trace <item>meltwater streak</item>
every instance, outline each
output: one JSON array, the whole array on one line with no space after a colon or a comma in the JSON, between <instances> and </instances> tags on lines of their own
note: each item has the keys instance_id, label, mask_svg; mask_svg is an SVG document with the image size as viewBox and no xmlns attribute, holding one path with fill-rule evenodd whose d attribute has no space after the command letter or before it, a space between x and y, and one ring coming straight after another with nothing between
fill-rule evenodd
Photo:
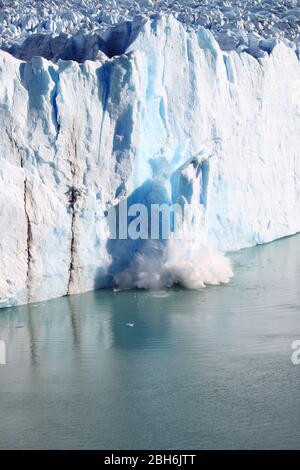
<instances>
[{"instance_id":1,"label":"meltwater streak","mask_svg":"<svg viewBox=\"0 0 300 470\"><path fill-rule=\"evenodd\" d=\"M205 287L207 285L217 285L223 283L228 283L233 274L230 260L224 254L218 254L209 246L198 248L193 247L191 243L181 240L167 240L163 246L161 241L147 241L142 251L136 253L133 258L128 267L114 276L115 282L120 289L140 288L145 289L158 290L165 287L169 288L175 285L179 285L189 289L197 289Z\"/></svg>"}]
</instances>

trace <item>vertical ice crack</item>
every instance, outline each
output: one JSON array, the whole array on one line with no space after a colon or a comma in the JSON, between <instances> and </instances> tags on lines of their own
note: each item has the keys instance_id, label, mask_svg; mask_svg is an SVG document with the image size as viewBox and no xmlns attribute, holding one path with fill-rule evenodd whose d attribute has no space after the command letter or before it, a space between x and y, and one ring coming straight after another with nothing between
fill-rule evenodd
<instances>
[{"instance_id":1,"label":"vertical ice crack","mask_svg":"<svg viewBox=\"0 0 300 470\"><path fill-rule=\"evenodd\" d=\"M73 275L75 262L75 235L76 213L76 202L80 192L73 186L68 189L69 203L69 209L72 215L71 224L71 235L70 254L69 277L68 281L67 294L68 295L70 294L70 290L73 279Z\"/></svg>"},{"instance_id":2,"label":"vertical ice crack","mask_svg":"<svg viewBox=\"0 0 300 470\"><path fill-rule=\"evenodd\" d=\"M73 155L74 159L72 162L72 155L70 155L70 167L72 178L72 185L70 185L68 190L66 193L69 203L69 213L71 213L71 232L70 253L69 276L67 290L67 295L71 294L70 293L71 287L74 280L75 260L75 251L76 237L75 233L76 229L77 207L76 206L78 199L81 195L81 190L76 187L76 181L77 173L76 166L78 157L78 153L76 137L75 126L73 125L72 133L71 138L71 143L73 150Z\"/></svg>"},{"instance_id":3,"label":"vertical ice crack","mask_svg":"<svg viewBox=\"0 0 300 470\"><path fill-rule=\"evenodd\" d=\"M57 98L59 91L59 75L58 73L53 66L49 66L49 72L54 84L50 97L52 106L53 108L53 119L56 130L56 140L57 140L60 130L60 123L58 113Z\"/></svg>"},{"instance_id":4,"label":"vertical ice crack","mask_svg":"<svg viewBox=\"0 0 300 470\"><path fill-rule=\"evenodd\" d=\"M27 263L26 274L26 284L27 298L27 302L30 303L31 299L31 274L32 252L32 244L33 240L32 229L31 223L28 210L28 194L27 181L27 177L25 174L23 191L24 205L24 209L26 220L27 239L26 240ZM24 169L24 162L21 156L21 168Z\"/></svg>"},{"instance_id":5,"label":"vertical ice crack","mask_svg":"<svg viewBox=\"0 0 300 470\"><path fill-rule=\"evenodd\" d=\"M207 205L208 193L209 175L210 167L209 160L210 156L208 159L204 159L201 164L200 168L201 174L201 185L200 202L204 207L206 211Z\"/></svg>"},{"instance_id":6,"label":"vertical ice crack","mask_svg":"<svg viewBox=\"0 0 300 470\"><path fill-rule=\"evenodd\" d=\"M168 99L167 89L165 84L166 70L167 52L166 50L168 42L168 34L167 34L169 30L170 29L166 28L165 33L165 39L163 49L163 60L162 81L163 95L160 100L159 109L159 114L167 135L169 134L168 127L167 116L167 112L166 108Z\"/></svg>"},{"instance_id":7,"label":"vertical ice crack","mask_svg":"<svg viewBox=\"0 0 300 470\"><path fill-rule=\"evenodd\" d=\"M102 95L99 90L99 95L102 106L102 116L100 126L99 140L98 151L98 162L100 161L102 146L102 136L103 132L105 115L107 110L108 99L110 91L110 83L113 64L109 62L104 64L97 70L97 74L99 82L99 88L102 87L104 88Z\"/></svg>"},{"instance_id":8,"label":"vertical ice crack","mask_svg":"<svg viewBox=\"0 0 300 470\"><path fill-rule=\"evenodd\" d=\"M27 178L25 178L24 183L24 206L27 223L27 276L26 274L27 282L28 295L29 297L30 289L30 274L32 255L31 245L33 240L32 233L31 223L27 207Z\"/></svg>"},{"instance_id":9,"label":"vertical ice crack","mask_svg":"<svg viewBox=\"0 0 300 470\"><path fill-rule=\"evenodd\" d=\"M10 129L6 131L14 153L19 157L20 166L24 172L23 195L23 200L24 210L26 221L26 270L25 277L27 297L28 304L31 300L31 296L30 292L31 288L31 274L32 252L32 244L33 240L32 229L30 218L28 210L28 197L27 178L25 170L25 161L22 155L22 150L16 139L14 135L12 123L11 124Z\"/></svg>"}]
</instances>

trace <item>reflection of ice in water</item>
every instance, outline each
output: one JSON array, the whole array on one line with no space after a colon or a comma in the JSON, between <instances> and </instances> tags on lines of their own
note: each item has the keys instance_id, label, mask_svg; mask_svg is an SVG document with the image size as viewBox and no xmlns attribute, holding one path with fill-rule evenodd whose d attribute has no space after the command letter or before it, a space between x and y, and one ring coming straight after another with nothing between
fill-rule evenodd
<instances>
[{"instance_id":1,"label":"reflection of ice in water","mask_svg":"<svg viewBox=\"0 0 300 470\"><path fill-rule=\"evenodd\" d=\"M0 340L0 365L5 365L6 363L6 345L4 341L2 340Z\"/></svg>"},{"instance_id":2,"label":"reflection of ice in water","mask_svg":"<svg viewBox=\"0 0 300 470\"><path fill-rule=\"evenodd\" d=\"M200 291L181 289L114 293L106 290L51 301L41 308L19 307L9 311L0 311L0 339L7 339L7 349L12 353L7 358L7 366L0 366L1 389L5 390L1 397L1 446L5 435L8 448L19 442L30 448L38 445L52 447L66 444L75 447L80 441L96 448L108 446L112 439L122 440L124 448L138 442L141 447L153 446L177 441L178 446L199 445L200 440L208 446L216 444L215 435L224 437L224 446L232 447L232 437L226 438L229 429L236 439L237 446L257 446L293 445L295 433L299 435L300 427L295 410L300 407L299 396L294 394L300 383L297 366L293 374L291 345L299 323L300 235L294 238L286 239L264 246L242 251L231 255L236 273L235 281L224 287L211 287ZM185 442L184 433L178 437L178 426L170 426L154 439L151 429L147 435L149 423L154 430L157 425L157 410L163 413L164 421L181 423L185 416L196 414ZM20 418L12 432L5 424L13 421L16 411L11 404L13 399L23 394L26 390L26 407L16 409ZM43 433L26 433L34 420L36 430L43 427ZM213 419L217 430L208 436L206 431ZM53 422L62 424L60 434L53 432ZM235 423L243 421L246 432L241 434ZM144 416L142 421L136 413L137 408ZM25 328L17 331L14 327L23 324ZM290 387L285 387L286 376L290 381ZM129 427L136 435L127 436ZM271 389L276 377L278 387ZM228 376L232 393L228 394ZM289 425L280 425L289 417ZM274 413L274 403L281 413ZM222 344L222 361L218 348ZM29 316L31 323L30 336L28 330ZM242 399L251 393L251 400ZM85 440L81 441L84 426ZM58 393L60 399L53 403ZM253 409L253 403L259 404Z\"/></svg>"}]
</instances>

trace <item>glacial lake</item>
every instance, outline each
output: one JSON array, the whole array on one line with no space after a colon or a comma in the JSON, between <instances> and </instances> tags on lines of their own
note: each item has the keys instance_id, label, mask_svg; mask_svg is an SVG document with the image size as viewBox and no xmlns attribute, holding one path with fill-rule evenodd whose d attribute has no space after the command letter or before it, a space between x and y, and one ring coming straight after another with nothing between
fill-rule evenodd
<instances>
[{"instance_id":1,"label":"glacial lake","mask_svg":"<svg viewBox=\"0 0 300 470\"><path fill-rule=\"evenodd\" d=\"M244 250L231 255L236 277L227 285L208 287L199 291L176 289L157 292L133 291L123 292L101 291L0 311L0 340L5 341L7 350L7 365L0 365L0 448L37 449L160 449L279 448L300 449L300 366L293 365L291 344L300 338L300 235L266 245Z\"/></svg>"}]
</instances>

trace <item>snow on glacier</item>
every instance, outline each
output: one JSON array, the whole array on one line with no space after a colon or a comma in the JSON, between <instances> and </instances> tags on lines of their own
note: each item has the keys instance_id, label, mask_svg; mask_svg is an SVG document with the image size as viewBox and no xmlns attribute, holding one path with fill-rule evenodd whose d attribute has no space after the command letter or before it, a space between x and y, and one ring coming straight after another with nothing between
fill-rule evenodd
<instances>
[{"instance_id":1,"label":"snow on glacier","mask_svg":"<svg viewBox=\"0 0 300 470\"><path fill-rule=\"evenodd\" d=\"M250 55L223 51L211 33L203 28L189 32L171 15L142 22L136 37L123 55L107 58L103 53L94 61L79 62L58 60L57 64L37 56L25 63L0 50L0 190L1 226L0 249L0 306L31 302L118 284L122 286L155 287L157 272L166 286L178 281L189 287L229 280L231 273L227 260L212 253L225 252L270 241L300 231L300 123L299 62L294 50L282 42L277 43L272 51L258 60ZM117 206L125 197L130 202L189 202L195 207L194 244L170 244L109 239L107 209L112 205ZM201 251L202 246L209 246L205 255Z\"/></svg>"},{"instance_id":2,"label":"snow on glacier","mask_svg":"<svg viewBox=\"0 0 300 470\"><path fill-rule=\"evenodd\" d=\"M130 22L137 18L149 18L161 13L168 14L173 13L187 30L198 29L202 26L210 30L224 50L245 50L258 57L262 56L272 48L278 39L283 39L299 48L300 16L300 0L204 0L140 0L65 0L63 4L60 0L37 2L33 0L16 1L8 0L1 0L0 5L0 40L2 40L2 48L12 47L17 44L22 44L25 39L38 34L50 34L54 36L62 35L60 40L66 39L66 35L74 36L78 32L77 39L84 32L93 36L100 35L110 26L114 26L124 22ZM74 43L71 36L68 41Z\"/></svg>"}]
</instances>

